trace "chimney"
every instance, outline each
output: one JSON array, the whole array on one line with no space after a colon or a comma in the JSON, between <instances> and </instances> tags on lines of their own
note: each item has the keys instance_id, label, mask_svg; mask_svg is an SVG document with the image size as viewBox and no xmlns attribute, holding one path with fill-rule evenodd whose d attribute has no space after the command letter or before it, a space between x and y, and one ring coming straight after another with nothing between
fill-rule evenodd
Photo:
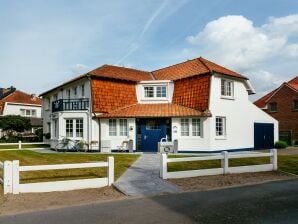
<instances>
[{"instance_id":1,"label":"chimney","mask_svg":"<svg viewBox=\"0 0 298 224\"><path fill-rule=\"evenodd\" d=\"M31 98L32 100L36 100L37 96L36 94L31 94Z\"/></svg>"}]
</instances>

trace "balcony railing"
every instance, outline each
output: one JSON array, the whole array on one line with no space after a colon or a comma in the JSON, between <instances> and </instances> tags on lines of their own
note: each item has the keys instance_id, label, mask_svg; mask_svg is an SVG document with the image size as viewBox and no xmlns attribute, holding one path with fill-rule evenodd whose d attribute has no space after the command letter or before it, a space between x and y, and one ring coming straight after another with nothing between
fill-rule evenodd
<instances>
[{"instance_id":1,"label":"balcony railing","mask_svg":"<svg viewBox=\"0 0 298 224\"><path fill-rule=\"evenodd\" d=\"M88 110L89 108L89 99L87 98L81 98L79 99L62 99L52 102L52 112L65 111L71 111L84 110Z\"/></svg>"}]
</instances>

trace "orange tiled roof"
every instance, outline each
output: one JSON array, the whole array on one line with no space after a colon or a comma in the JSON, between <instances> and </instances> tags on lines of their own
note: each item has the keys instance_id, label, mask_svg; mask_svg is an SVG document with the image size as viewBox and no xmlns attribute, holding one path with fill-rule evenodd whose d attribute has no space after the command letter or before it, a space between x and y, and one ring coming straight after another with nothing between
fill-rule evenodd
<instances>
[{"instance_id":1,"label":"orange tiled roof","mask_svg":"<svg viewBox=\"0 0 298 224\"><path fill-rule=\"evenodd\" d=\"M104 65L87 73L93 76L108 78L119 79L131 81L140 81L151 80L153 79L150 73L150 72L143 71L139 70L122 67L115 66L109 65Z\"/></svg>"},{"instance_id":2,"label":"orange tiled roof","mask_svg":"<svg viewBox=\"0 0 298 224\"><path fill-rule=\"evenodd\" d=\"M238 78L247 79L247 78L237 73L210 61L201 57L195 59L184 62L164 68L157 70L152 72L156 79L161 80L174 80L186 78L193 76L198 75L215 72L219 73Z\"/></svg>"},{"instance_id":3,"label":"orange tiled roof","mask_svg":"<svg viewBox=\"0 0 298 224\"><path fill-rule=\"evenodd\" d=\"M0 102L21 103L19 104L30 104L37 105L41 106L42 104L42 103L41 99L37 97L33 98L32 95L26 93L18 90L16 90L7 96L1 99Z\"/></svg>"},{"instance_id":4,"label":"orange tiled roof","mask_svg":"<svg viewBox=\"0 0 298 224\"><path fill-rule=\"evenodd\" d=\"M125 107L119 109L105 114L97 115L97 117L102 118L116 118L143 117L188 117L199 116L197 117L206 116L211 116L210 112L203 112L183 106L177 104L165 103L163 104L136 104Z\"/></svg>"},{"instance_id":5,"label":"orange tiled roof","mask_svg":"<svg viewBox=\"0 0 298 224\"><path fill-rule=\"evenodd\" d=\"M276 89L275 89L267 94L256 101L253 103L257 106L261 108L265 107L267 103L267 102L280 88L284 85L286 85L297 91L298 91L298 76L296 76L296 77L289 81L284 83L279 87Z\"/></svg>"}]
</instances>

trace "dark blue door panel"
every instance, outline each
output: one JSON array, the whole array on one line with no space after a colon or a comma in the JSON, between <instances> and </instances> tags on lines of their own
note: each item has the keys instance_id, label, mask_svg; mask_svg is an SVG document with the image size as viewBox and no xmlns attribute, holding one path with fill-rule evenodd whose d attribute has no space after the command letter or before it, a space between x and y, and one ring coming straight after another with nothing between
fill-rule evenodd
<instances>
[{"instance_id":1,"label":"dark blue door panel","mask_svg":"<svg viewBox=\"0 0 298 224\"><path fill-rule=\"evenodd\" d=\"M166 137L166 123L164 119L142 119L137 123L142 127L140 128L141 134L141 151L148 152L155 152L159 149L157 149L158 143L161 139Z\"/></svg>"},{"instance_id":2,"label":"dark blue door panel","mask_svg":"<svg viewBox=\"0 0 298 224\"><path fill-rule=\"evenodd\" d=\"M274 147L274 124L266 123L254 123L254 148L257 149L269 149Z\"/></svg>"}]
</instances>

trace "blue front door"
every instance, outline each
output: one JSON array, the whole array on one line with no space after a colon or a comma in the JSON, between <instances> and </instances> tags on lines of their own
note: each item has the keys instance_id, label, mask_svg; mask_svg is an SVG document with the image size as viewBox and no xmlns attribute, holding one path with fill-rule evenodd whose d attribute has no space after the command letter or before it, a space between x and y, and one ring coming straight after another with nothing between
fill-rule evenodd
<instances>
[{"instance_id":1,"label":"blue front door","mask_svg":"<svg viewBox=\"0 0 298 224\"><path fill-rule=\"evenodd\" d=\"M161 139L166 137L166 132L167 128L166 119L155 119L151 118L153 119L140 119L139 123L140 127L141 136L140 137L140 143L141 151L148 152L157 152L158 150L158 143Z\"/></svg>"},{"instance_id":2,"label":"blue front door","mask_svg":"<svg viewBox=\"0 0 298 224\"><path fill-rule=\"evenodd\" d=\"M254 123L254 148L257 149L270 149L274 147L274 124L266 123Z\"/></svg>"}]
</instances>

